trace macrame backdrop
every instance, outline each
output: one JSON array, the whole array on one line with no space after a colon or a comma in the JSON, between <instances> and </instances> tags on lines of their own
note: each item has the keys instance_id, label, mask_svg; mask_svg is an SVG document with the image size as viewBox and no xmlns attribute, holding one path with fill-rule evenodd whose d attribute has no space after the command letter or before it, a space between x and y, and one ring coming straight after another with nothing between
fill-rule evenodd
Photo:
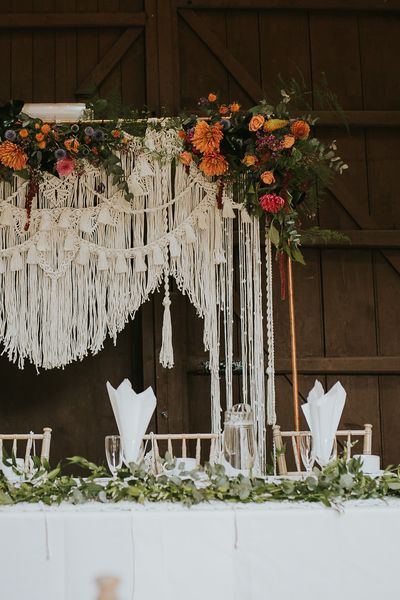
<instances>
[{"instance_id":1,"label":"macrame backdrop","mask_svg":"<svg viewBox=\"0 0 400 600\"><path fill-rule=\"evenodd\" d=\"M155 130L149 127L144 140L133 139L131 152L123 156L123 165L134 200L129 203L103 172L87 164L81 176L74 175L60 179L45 173L32 213L29 231L23 231L26 222L25 199L27 182L16 178L12 184L1 183L0 218L0 335L8 358L23 368L25 359L44 369L60 367L101 350L107 334L116 342L117 335L154 291L162 286L164 293L164 313L160 361L165 368L174 365L169 283L172 276L183 294L187 295L204 323L204 346L209 352L209 367L211 375L212 431L219 432L221 427L220 383L221 337L225 358L226 405L232 406L234 218L238 217L238 239L243 401L251 403L256 416L261 465L265 464L265 414L262 265L259 220L250 217L240 204L235 204L229 187L224 190L222 211L216 207L216 184L206 179L196 167L186 168L175 159L182 145L174 129ZM268 422L274 422L274 381L271 264L271 247L266 240L267 385Z\"/></svg>"}]
</instances>

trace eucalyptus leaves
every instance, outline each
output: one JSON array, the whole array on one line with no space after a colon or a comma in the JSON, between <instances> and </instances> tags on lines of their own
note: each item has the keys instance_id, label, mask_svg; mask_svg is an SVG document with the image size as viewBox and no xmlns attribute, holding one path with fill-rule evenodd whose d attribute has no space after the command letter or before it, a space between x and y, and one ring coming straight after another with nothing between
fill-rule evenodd
<instances>
[{"instance_id":1,"label":"eucalyptus leaves","mask_svg":"<svg viewBox=\"0 0 400 600\"><path fill-rule=\"evenodd\" d=\"M33 503L41 502L47 505L55 505L65 502L77 504L93 501L108 503L127 501L142 503L166 502L181 503L187 506L204 502L219 501L235 503L259 503L279 501L322 503L326 506L338 506L346 500L381 499L391 496L400 496L400 466L387 471L379 478L369 477L361 471L359 459L347 460L342 457L321 471L315 469L312 475L303 480L282 480L245 477L241 475L235 478L228 477L221 465L209 466L178 477L164 474L157 477L146 472L143 465L131 465L131 469L121 470L116 480L101 480L109 474L104 468L79 457L72 457L68 463L89 471L90 476L77 478L62 474L60 465L52 471L48 464L41 465L39 459L34 459L35 473L16 485L0 475L0 505L12 505L24 502Z\"/></svg>"}]
</instances>

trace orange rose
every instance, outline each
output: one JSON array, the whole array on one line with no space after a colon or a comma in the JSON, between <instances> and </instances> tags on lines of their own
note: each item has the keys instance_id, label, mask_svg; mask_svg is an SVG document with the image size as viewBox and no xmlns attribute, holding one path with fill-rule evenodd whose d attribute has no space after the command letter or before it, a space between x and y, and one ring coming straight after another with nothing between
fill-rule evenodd
<instances>
[{"instance_id":1,"label":"orange rose","mask_svg":"<svg viewBox=\"0 0 400 600\"><path fill-rule=\"evenodd\" d=\"M185 131L183 130L179 130L178 133L179 138L181 139L185 139L186 135Z\"/></svg>"},{"instance_id":2,"label":"orange rose","mask_svg":"<svg viewBox=\"0 0 400 600\"><path fill-rule=\"evenodd\" d=\"M295 142L295 138L293 135L287 134L283 136L282 142L282 146L284 149L288 149L292 147L293 146Z\"/></svg>"},{"instance_id":3,"label":"orange rose","mask_svg":"<svg viewBox=\"0 0 400 600\"><path fill-rule=\"evenodd\" d=\"M227 105L224 104L220 106L219 111L220 114L223 115L227 114L229 111L229 109Z\"/></svg>"},{"instance_id":4,"label":"orange rose","mask_svg":"<svg viewBox=\"0 0 400 600\"><path fill-rule=\"evenodd\" d=\"M260 115L254 115L251 119L249 123L249 129L251 132L255 132L260 129L263 125L265 121L265 120L264 116Z\"/></svg>"},{"instance_id":5,"label":"orange rose","mask_svg":"<svg viewBox=\"0 0 400 600\"><path fill-rule=\"evenodd\" d=\"M51 126L48 124L46 123L42 125L41 130L43 134L47 135L51 130Z\"/></svg>"},{"instance_id":6,"label":"orange rose","mask_svg":"<svg viewBox=\"0 0 400 600\"><path fill-rule=\"evenodd\" d=\"M242 159L242 163L246 165L247 166L253 166L257 161L257 157L254 155L248 154Z\"/></svg>"},{"instance_id":7,"label":"orange rose","mask_svg":"<svg viewBox=\"0 0 400 600\"><path fill-rule=\"evenodd\" d=\"M193 161L191 152L185 151L180 154L180 160L182 164L187 166L188 165Z\"/></svg>"},{"instance_id":8,"label":"orange rose","mask_svg":"<svg viewBox=\"0 0 400 600\"><path fill-rule=\"evenodd\" d=\"M271 171L264 171L261 175L260 177L264 184L269 185L273 184L275 182L275 178L273 172Z\"/></svg>"},{"instance_id":9,"label":"orange rose","mask_svg":"<svg viewBox=\"0 0 400 600\"><path fill-rule=\"evenodd\" d=\"M270 119L265 122L264 129L264 131L271 132L284 127L290 123L286 120L278 119Z\"/></svg>"},{"instance_id":10,"label":"orange rose","mask_svg":"<svg viewBox=\"0 0 400 600\"><path fill-rule=\"evenodd\" d=\"M29 132L28 130L24 128L19 131L19 134L21 138L25 138L29 136Z\"/></svg>"},{"instance_id":11,"label":"orange rose","mask_svg":"<svg viewBox=\"0 0 400 600\"><path fill-rule=\"evenodd\" d=\"M117 130L113 130L111 133L113 137L117 139L118 138L121 136L121 131Z\"/></svg>"},{"instance_id":12,"label":"orange rose","mask_svg":"<svg viewBox=\"0 0 400 600\"><path fill-rule=\"evenodd\" d=\"M42 142L44 140L44 136L43 133L37 133L35 137L38 142Z\"/></svg>"},{"instance_id":13,"label":"orange rose","mask_svg":"<svg viewBox=\"0 0 400 600\"><path fill-rule=\"evenodd\" d=\"M234 103L231 103L230 108L231 112L233 112L234 113L239 111L240 109L240 104L236 102L232 102Z\"/></svg>"},{"instance_id":14,"label":"orange rose","mask_svg":"<svg viewBox=\"0 0 400 600\"><path fill-rule=\"evenodd\" d=\"M45 149L46 147L46 141L41 141L38 145L39 149Z\"/></svg>"},{"instance_id":15,"label":"orange rose","mask_svg":"<svg viewBox=\"0 0 400 600\"><path fill-rule=\"evenodd\" d=\"M215 102L217 98L217 95L214 93L209 93L208 96L208 101L211 102Z\"/></svg>"},{"instance_id":16,"label":"orange rose","mask_svg":"<svg viewBox=\"0 0 400 600\"><path fill-rule=\"evenodd\" d=\"M302 120L298 120L298 121L293 122L291 126L291 131L295 138L302 140L304 140L308 138L310 131L310 127L308 123Z\"/></svg>"}]
</instances>

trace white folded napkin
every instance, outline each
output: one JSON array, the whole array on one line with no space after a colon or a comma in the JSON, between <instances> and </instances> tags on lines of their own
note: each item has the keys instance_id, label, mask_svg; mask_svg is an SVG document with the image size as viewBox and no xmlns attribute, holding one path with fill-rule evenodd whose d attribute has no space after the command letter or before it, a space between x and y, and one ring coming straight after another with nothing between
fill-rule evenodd
<instances>
[{"instance_id":1,"label":"white folded napkin","mask_svg":"<svg viewBox=\"0 0 400 600\"><path fill-rule=\"evenodd\" d=\"M114 389L108 381L107 384L107 389L121 439L124 456L124 461L126 465L133 462L137 462L140 451L140 446L156 406L156 398L151 387L138 394L135 393L129 380L125 379L116 390Z\"/></svg>"},{"instance_id":2,"label":"white folded napkin","mask_svg":"<svg viewBox=\"0 0 400 600\"><path fill-rule=\"evenodd\" d=\"M346 397L346 392L340 382L337 382L326 394L322 385L317 379L307 398L307 403L302 405L302 409L312 435L313 441L313 451L317 461L323 466L328 464L332 451L333 444L345 403Z\"/></svg>"}]
</instances>

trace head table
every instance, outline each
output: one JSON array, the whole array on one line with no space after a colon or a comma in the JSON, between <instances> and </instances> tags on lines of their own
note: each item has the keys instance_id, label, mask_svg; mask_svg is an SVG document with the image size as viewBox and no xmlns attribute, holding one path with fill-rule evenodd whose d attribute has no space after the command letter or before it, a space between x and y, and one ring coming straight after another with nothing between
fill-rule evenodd
<instances>
[{"instance_id":1,"label":"head table","mask_svg":"<svg viewBox=\"0 0 400 600\"><path fill-rule=\"evenodd\" d=\"M259 600L276 597L284 599L335 600L339 597L372 600L382 597L382 591L400 596L400 579L396 576L400 535L400 500L392 499L388 501L371 500L347 502L338 510L315 504L268 503L263 505L218 503L204 504L188 508L181 505L163 503L139 505L133 503L103 504L95 502L76 506L66 504L55 507L24 504L0 508L0 574L1 598L9 600L96 600L96 577L110 575L121 578L119 600L205 600Z\"/></svg>"}]
</instances>

